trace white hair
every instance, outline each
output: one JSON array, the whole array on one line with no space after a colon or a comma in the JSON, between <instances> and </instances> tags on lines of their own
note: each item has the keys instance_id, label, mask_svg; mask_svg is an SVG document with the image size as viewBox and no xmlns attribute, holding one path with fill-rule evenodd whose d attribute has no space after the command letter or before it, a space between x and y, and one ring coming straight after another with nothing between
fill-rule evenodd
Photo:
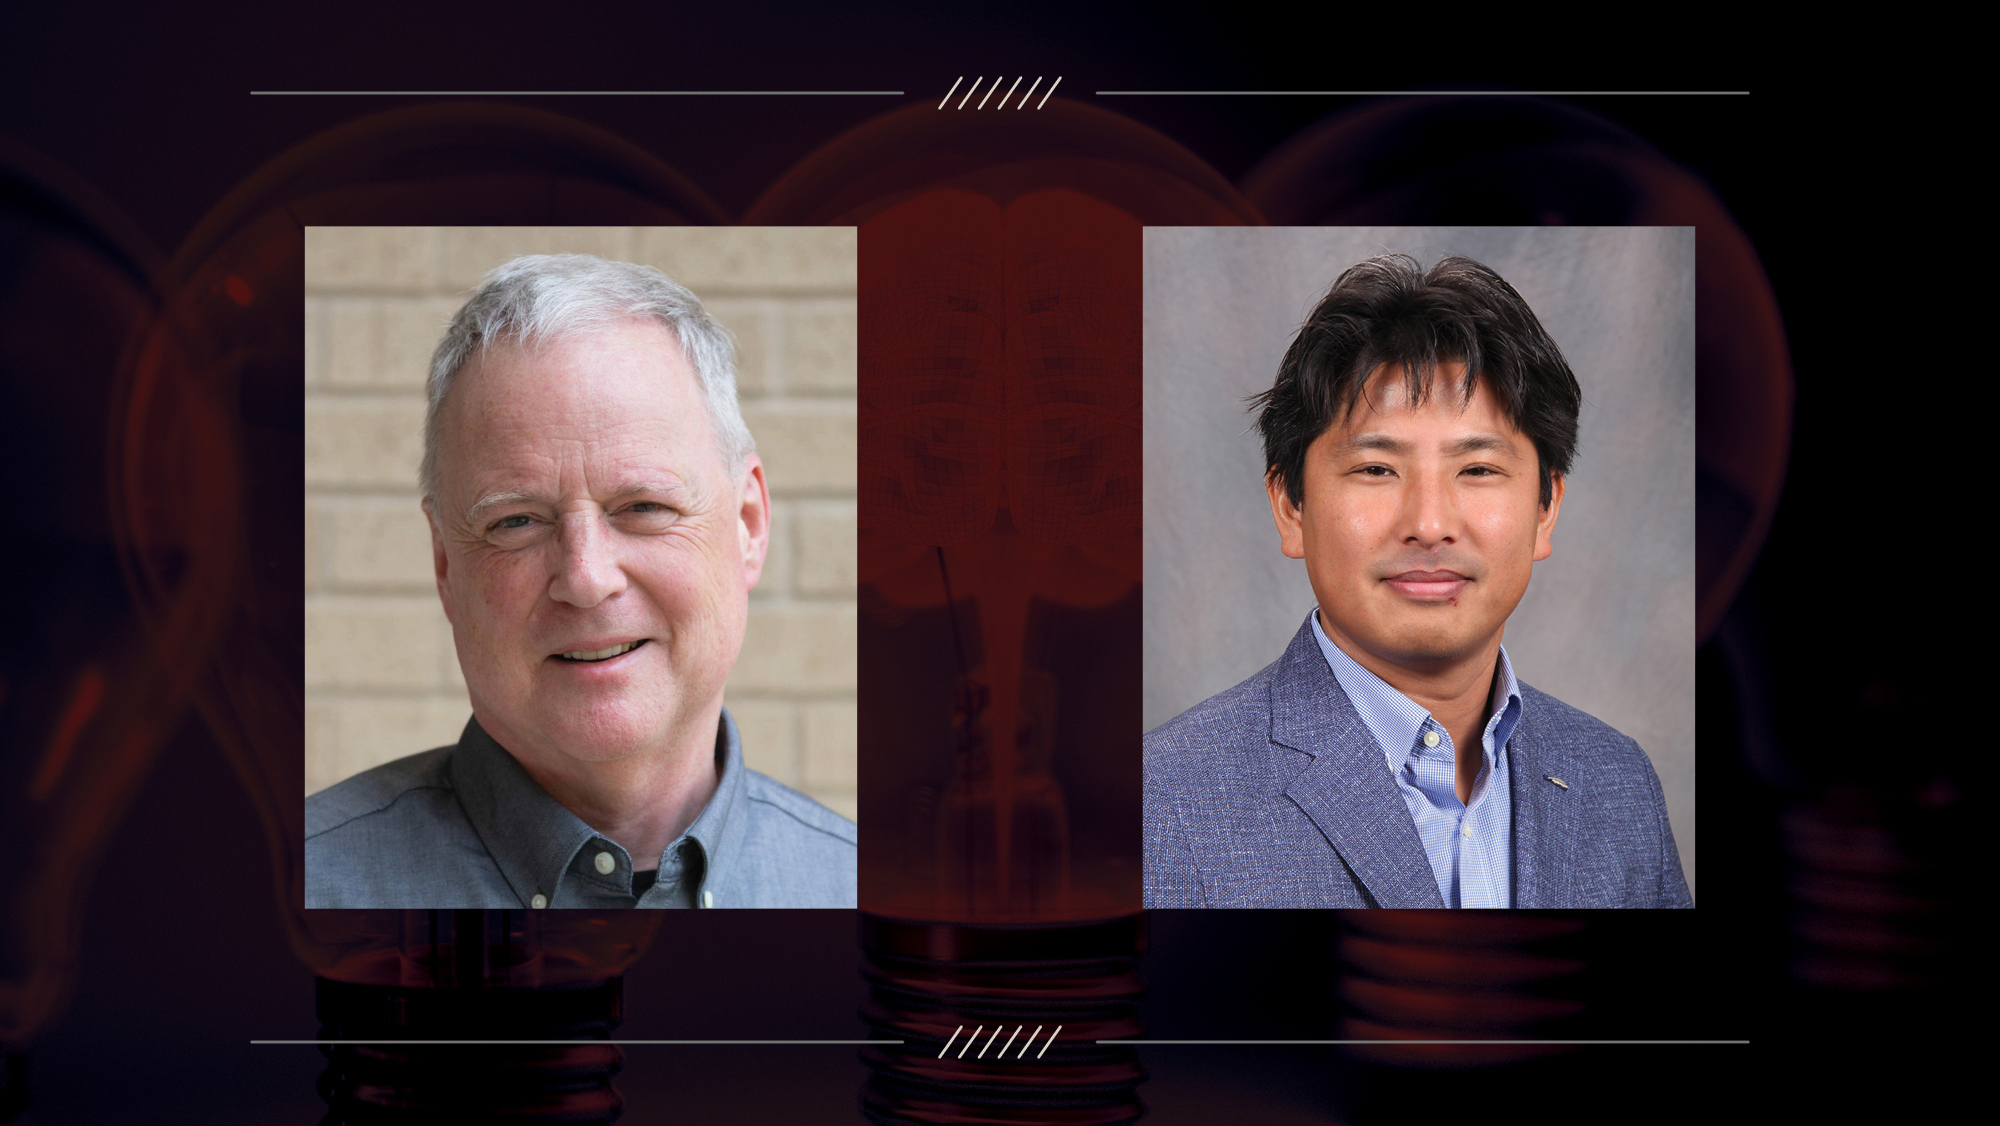
<instances>
[{"instance_id":1,"label":"white hair","mask_svg":"<svg viewBox=\"0 0 2000 1126\"><path fill-rule=\"evenodd\" d=\"M738 466L754 449L754 442L742 417L736 393L733 338L693 293L655 268L583 255L567 254L519 256L487 274L477 291L455 315L433 354L428 380L428 402L419 485L424 498L435 498L439 483L438 451L443 405L457 374L469 360L496 344L530 348L608 328L620 321L636 318L653 320L672 331L702 390L717 443L727 463Z\"/></svg>"}]
</instances>

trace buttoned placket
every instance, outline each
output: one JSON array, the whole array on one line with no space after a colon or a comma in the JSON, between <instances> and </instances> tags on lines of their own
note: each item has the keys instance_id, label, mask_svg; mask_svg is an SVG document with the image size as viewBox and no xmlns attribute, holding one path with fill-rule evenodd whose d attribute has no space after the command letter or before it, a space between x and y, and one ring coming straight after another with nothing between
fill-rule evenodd
<instances>
[{"instance_id":1,"label":"buttoned placket","mask_svg":"<svg viewBox=\"0 0 2000 1126\"><path fill-rule=\"evenodd\" d=\"M1481 746L1482 761L1467 802L1456 800L1456 747L1449 734L1426 712L1401 769L1415 788L1426 795L1438 795L1430 804L1434 810L1451 818L1455 829L1453 848L1455 855L1453 868L1458 881L1456 907L1497 907L1503 902L1488 880L1487 850L1489 843L1473 832L1474 813L1485 799L1494 773L1492 761ZM1498 720L1497 715L1489 719L1485 734L1489 736ZM1399 769L1392 757L1384 757L1393 773ZM1442 800L1447 793L1451 799L1448 805Z\"/></svg>"},{"instance_id":2,"label":"buttoned placket","mask_svg":"<svg viewBox=\"0 0 2000 1126\"><path fill-rule=\"evenodd\" d=\"M1482 757L1469 797L1460 812L1460 861L1457 867L1460 884L1460 906L1466 908L1492 908L1501 906L1504 901L1489 881L1491 867L1487 853L1493 843L1473 831L1477 811L1483 803L1492 799L1489 794L1495 773L1492 757L1486 753L1485 745L1499 719L1497 713L1490 718L1482 733L1481 743L1472 749ZM1454 748L1454 773L1456 768Z\"/></svg>"},{"instance_id":3,"label":"buttoned placket","mask_svg":"<svg viewBox=\"0 0 2000 1126\"><path fill-rule=\"evenodd\" d=\"M685 875L684 851L688 840L683 836L661 854L654 884L641 898L642 905L656 904L666 906L678 900L680 888Z\"/></svg>"}]
</instances>

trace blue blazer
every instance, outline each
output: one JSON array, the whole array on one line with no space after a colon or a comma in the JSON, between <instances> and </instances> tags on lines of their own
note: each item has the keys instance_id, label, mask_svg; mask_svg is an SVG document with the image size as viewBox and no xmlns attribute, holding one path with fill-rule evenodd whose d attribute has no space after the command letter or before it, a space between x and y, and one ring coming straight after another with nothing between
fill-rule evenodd
<instances>
[{"instance_id":1,"label":"blue blazer","mask_svg":"<svg viewBox=\"0 0 2000 1126\"><path fill-rule=\"evenodd\" d=\"M1144 906L1151 908L1224 907L1291 908L1440 908L1444 906L1414 823L1377 744L1327 665L1307 622L1277 662L1147 734L1144 740ZM1523 713L1507 745L1512 779L1515 908L1692 907L1656 775L1639 745L1602 722L1522 683Z\"/></svg>"}]
</instances>

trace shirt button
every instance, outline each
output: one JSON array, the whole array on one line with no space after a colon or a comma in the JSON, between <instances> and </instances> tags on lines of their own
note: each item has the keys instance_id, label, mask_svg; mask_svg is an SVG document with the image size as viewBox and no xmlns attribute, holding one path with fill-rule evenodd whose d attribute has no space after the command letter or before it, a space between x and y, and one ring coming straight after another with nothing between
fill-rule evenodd
<instances>
[{"instance_id":1,"label":"shirt button","mask_svg":"<svg viewBox=\"0 0 2000 1126\"><path fill-rule=\"evenodd\" d=\"M599 851L595 856L594 865L598 873L608 875L612 873L616 866L615 858L607 851Z\"/></svg>"},{"instance_id":2,"label":"shirt button","mask_svg":"<svg viewBox=\"0 0 2000 1126\"><path fill-rule=\"evenodd\" d=\"M543 895L537 894L532 897L530 902L530 906L535 909L542 909L547 907L547 898Z\"/></svg>"},{"instance_id":3,"label":"shirt button","mask_svg":"<svg viewBox=\"0 0 2000 1126\"><path fill-rule=\"evenodd\" d=\"M1462 829L1463 836L1468 838L1472 835L1469 826L1467 826Z\"/></svg>"},{"instance_id":4,"label":"shirt button","mask_svg":"<svg viewBox=\"0 0 2000 1126\"><path fill-rule=\"evenodd\" d=\"M1433 731L1428 731L1424 733L1422 741L1426 747L1435 747L1439 742L1439 737L1437 733Z\"/></svg>"},{"instance_id":5,"label":"shirt button","mask_svg":"<svg viewBox=\"0 0 2000 1126\"><path fill-rule=\"evenodd\" d=\"M714 896L712 891L708 890L703 890L701 897L702 906L705 908L714 908Z\"/></svg>"}]
</instances>

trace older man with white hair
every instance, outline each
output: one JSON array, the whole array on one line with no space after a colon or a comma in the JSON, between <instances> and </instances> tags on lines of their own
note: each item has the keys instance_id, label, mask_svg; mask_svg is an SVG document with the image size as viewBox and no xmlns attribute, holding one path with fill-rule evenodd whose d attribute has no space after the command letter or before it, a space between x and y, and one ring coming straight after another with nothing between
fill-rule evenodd
<instances>
[{"instance_id":1,"label":"older man with white hair","mask_svg":"<svg viewBox=\"0 0 2000 1126\"><path fill-rule=\"evenodd\" d=\"M432 360L421 484L439 590L474 711L458 743L380 766L307 798L307 906L365 908L855 906L855 824L744 765L737 726L723 707L723 687L744 641L749 596L764 566L772 512L763 467L737 405L730 338L692 293L652 268L576 255L520 257L492 272L452 321Z\"/></svg>"}]
</instances>

